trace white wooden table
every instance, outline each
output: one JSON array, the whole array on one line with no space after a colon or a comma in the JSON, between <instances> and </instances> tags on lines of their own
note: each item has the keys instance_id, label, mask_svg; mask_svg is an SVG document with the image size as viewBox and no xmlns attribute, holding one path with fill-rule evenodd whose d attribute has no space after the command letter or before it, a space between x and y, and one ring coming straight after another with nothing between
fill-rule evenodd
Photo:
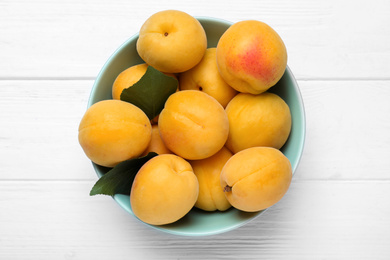
<instances>
[{"instance_id":1,"label":"white wooden table","mask_svg":"<svg viewBox=\"0 0 390 260\"><path fill-rule=\"evenodd\" d=\"M388 0L365 1L361 0L298 0L182 1L130 0L42 1L0 0L0 259L301 259L390 259L390 5ZM138 31L143 22L153 13L166 9L178 9L195 16L212 16L235 22L248 19L256 19L268 23L282 36L288 49L289 57L288 64L296 77L305 103L307 126L305 150L289 191L279 203L247 225L236 230L218 235L194 238L169 235L142 225L118 206L109 196L90 197L89 192L97 178L89 160L84 156L77 139L79 122L86 109L88 97L95 78L106 60L121 44Z\"/></svg>"}]
</instances>

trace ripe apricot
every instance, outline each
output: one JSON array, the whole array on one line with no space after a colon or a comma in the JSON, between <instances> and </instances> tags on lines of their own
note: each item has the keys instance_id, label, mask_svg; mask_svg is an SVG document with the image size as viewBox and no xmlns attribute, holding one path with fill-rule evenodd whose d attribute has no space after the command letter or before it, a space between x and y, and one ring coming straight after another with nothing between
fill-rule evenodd
<instances>
[{"instance_id":1,"label":"ripe apricot","mask_svg":"<svg viewBox=\"0 0 390 260\"><path fill-rule=\"evenodd\" d=\"M144 75L146 71L148 66L146 63L144 63L140 64L134 65L126 69L119 74L116 78L113 84L112 89L112 95L113 99L115 99L120 100L120 96L123 90L135 84Z\"/></svg>"},{"instance_id":2,"label":"ripe apricot","mask_svg":"<svg viewBox=\"0 0 390 260\"><path fill-rule=\"evenodd\" d=\"M121 100L120 99L120 97L123 90L130 87L139 81L144 74L145 74L147 69L149 65L145 63L140 64L134 65L126 69L119 74L116 78L113 84L112 89L112 95L113 99ZM172 77L177 78L175 74L169 73L164 73L167 75Z\"/></svg>"},{"instance_id":3,"label":"ripe apricot","mask_svg":"<svg viewBox=\"0 0 390 260\"><path fill-rule=\"evenodd\" d=\"M226 145L232 152L236 153L247 148L257 146L268 146L280 149L287 140L291 130L291 116L289 107L282 98L275 94L267 92L257 95L248 94L244 93L240 93L233 98L226 108L226 112L229 120L229 126L230 130Z\"/></svg>"},{"instance_id":4,"label":"ripe apricot","mask_svg":"<svg viewBox=\"0 0 390 260\"><path fill-rule=\"evenodd\" d=\"M237 91L228 85L219 74L217 65L216 60L216 48L208 48L204 56L200 62L196 66L191 69L180 74L179 78L180 86L180 90L197 90L202 91L208 94L213 97L225 108L228 103L237 93Z\"/></svg>"},{"instance_id":5,"label":"ripe apricot","mask_svg":"<svg viewBox=\"0 0 390 260\"><path fill-rule=\"evenodd\" d=\"M225 196L232 206L242 211L253 212L259 211L267 208L278 202L286 193L290 185L292 177L292 170L290 162L278 149L267 147L253 147L241 151L232 156L227 162L223 168L221 174L221 185L225 192Z\"/></svg>"},{"instance_id":6,"label":"ripe apricot","mask_svg":"<svg viewBox=\"0 0 390 260\"><path fill-rule=\"evenodd\" d=\"M205 159L199 160L195 160L189 161L198 180L199 184L199 195L194 207L207 211L216 211L214 210L224 211L231 207L225 196L220 184L220 177L222 169L227 161L230 159L233 154L224 146L221 150L212 156Z\"/></svg>"},{"instance_id":7,"label":"ripe apricot","mask_svg":"<svg viewBox=\"0 0 390 260\"><path fill-rule=\"evenodd\" d=\"M221 104L215 99L206 93L194 90L184 90L175 93L170 96L166 102L164 107L159 116L158 124L161 137L169 150L186 159L194 160L203 159L211 156L218 152L225 144L229 131L229 124L227 116Z\"/></svg>"},{"instance_id":8,"label":"ripe apricot","mask_svg":"<svg viewBox=\"0 0 390 260\"><path fill-rule=\"evenodd\" d=\"M143 152L142 156L146 156L149 152L154 152L158 154L170 154L172 153L166 146L161 138L157 124L153 124L155 125L152 125L152 129L151 140L148 146L144 152Z\"/></svg>"},{"instance_id":9,"label":"ripe apricot","mask_svg":"<svg viewBox=\"0 0 390 260\"><path fill-rule=\"evenodd\" d=\"M139 55L144 61L159 71L171 73L179 73L187 70L193 67L202 59L207 47L207 40L205 31L199 21L190 15L184 12L176 10L165 10L156 13L149 17L141 27L136 47Z\"/></svg>"},{"instance_id":10,"label":"ripe apricot","mask_svg":"<svg viewBox=\"0 0 390 260\"><path fill-rule=\"evenodd\" d=\"M162 225L171 223L180 219L190 211L194 205L198 196L199 186L197 179L193 172L191 165L185 160L173 154L163 154L152 158L141 167L136 176L133 183L130 195L130 202L133 213L141 220L146 223L156 225Z\"/></svg>"},{"instance_id":11,"label":"ripe apricot","mask_svg":"<svg viewBox=\"0 0 390 260\"><path fill-rule=\"evenodd\" d=\"M120 162L137 157L146 149L151 139L151 125L149 119L142 110L130 103L118 100L105 100L96 103L89 107L82 119L79 126L79 133L78 138L81 146L88 158L97 164L108 167L113 167Z\"/></svg>"},{"instance_id":12,"label":"ripe apricot","mask_svg":"<svg viewBox=\"0 0 390 260\"><path fill-rule=\"evenodd\" d=\"M219 41L217 47L217 62L220 74L229 85L238 91L243 93L260 94L276 84L284 74L287 64L287 51L283 41L276 31L268 25L260 21L252 20L247 20L235 23L224 32Z\"/></svg>"}]
</instances>

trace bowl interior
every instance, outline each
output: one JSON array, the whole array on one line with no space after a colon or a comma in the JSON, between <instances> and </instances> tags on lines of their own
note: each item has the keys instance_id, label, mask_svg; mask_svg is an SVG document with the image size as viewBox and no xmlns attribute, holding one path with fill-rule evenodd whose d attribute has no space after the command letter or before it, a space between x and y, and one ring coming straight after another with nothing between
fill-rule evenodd
<instances>
[{"instance_id":1,"label":"bowl interior","mask_svg":"<svg viewBox=\"0 0 390 260\"><path fill-rule=\"evenodd\" d=\"M252 213L242 212L233 208L223 212L207 212L194 208L182 219L172 224L161 226L147 225L153 228L172 234L190 236L201 236L222 233L234 229L243 225L265 211ZM292 129L288 140L281 150L291 162L294 174L300 160L303 150L305 135L305 116L303 104L299 88L293 75L288 66L285 73L280 81L268 91L279 95L289 105L292 116ZM92 89L88 103L88 107L99 101L107 99L112 99L111 89L114 81L118 74L128 67L136 64L143 63L136 50L136 44L138 33L130 38L121 46L117 49L104 65L96 79ZM206 31L208 42L208 47L216 47L219 39L222 34L232 23L227 21L213 18L197 17L200 22ZM115 195L114 199L122 208L135 217L131 209L129 196L123 195ZM93 163L94 169L99 177L106 173L109 169Z\"/></svg>"}]
</instances>

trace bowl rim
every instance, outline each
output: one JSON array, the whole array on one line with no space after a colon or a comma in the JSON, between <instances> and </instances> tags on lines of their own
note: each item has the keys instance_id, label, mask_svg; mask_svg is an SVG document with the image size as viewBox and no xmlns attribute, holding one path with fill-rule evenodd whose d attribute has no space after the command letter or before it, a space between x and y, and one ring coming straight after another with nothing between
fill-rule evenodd
<instances>
[{"instance_id":1,"label":"bowl rim","mask_svg":"<svg viewBox=\"0 0 390 260\"><path fill-rule=\"evenodd\" d=\"M290 77L292 78L293 85L295 90L297 93L298 100L299 106L299 111L302 118L301 126L302 128L302 136L303 136L302 140L299 145L299 150L298 148L299 155L296 161L296 163L292 170L293 176L301 161L305 146L306 142L306 116L305 107L300 89L296 79L289 66L287 64L286 68L286 72L284 73L288 72Z\"/></svg>"},{"instance_id":2,"label":"bowl rim","mask_svg":"<svg viewBox=\"0 0 390 260\"><path fill-rule=\"evenodd\" d=\"M254 216L232 225L208 232L203 231L201 232L197 232L181 231L164 228L160 226L156 226L145 223L140 220L120 201L116 195L112 196L112 197L117 204L124 210L134 216L141 223L155 230L163 231L165 233L173 235L195 237L215 235L231 231L240 227L241 227L254 220L267 210L273 207L272 206L256 213ZM306 115L302 95L296 79L288 65L287 64L285 73L287 73L291 78L292 84L297 94L299 107L299 113L301 116L301 131L302 141L299 142L299 146L297 150L298 156L292 171L293 176L301 161L306 141ZM98 90L97 86L100 85L105 72L115 60L116 56L121 52L128 47L129 44L137 40L139 33L135 33L122 43L109 57L101 68L94 81L89 97L87 105L88 108L95 103L93 98L96 94ZM226 26L231 26L233 22L219 18L204 16L193 16L201 23L211 22ZM92 163L96 174L98 170L96 165ZM97 174L99 178L102 177Z\"/></svg>"}]
</instances>

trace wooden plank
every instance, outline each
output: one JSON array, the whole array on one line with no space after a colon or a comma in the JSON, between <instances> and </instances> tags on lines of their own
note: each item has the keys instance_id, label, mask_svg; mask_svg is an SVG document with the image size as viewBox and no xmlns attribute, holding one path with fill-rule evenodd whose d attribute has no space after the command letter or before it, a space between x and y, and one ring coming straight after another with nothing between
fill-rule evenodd
<instances>
[{"instance_id":1,"label":"wooden plank","mask_svg":"<svg viewBox=\"0 0 390 260\"><path fill-rule=\"evenodd\" d=\"M307 117L306 141L303 156L295 176L299 179L389 179L388 170L390 166L388 147L390 143L390 122L389 118L390 110L388 81L299 81ZM20 81L12 80L10 81L0 81L0 121L4 125L0 130L1 146L0 153L2 173L0 179L97 179L91 164L79 146L77 136L79 123L84 113L93 81L89 80L71 80L67 81L57 80ZM28 170L20 164L28 165Z\"/></svg>"},{"instance_id":2,"label":"wooden plank","mask_svg":"<svg viewBox=\"0 0 390 260\"><path fill-rule=\"evenodd\" d=\"M285 0L256 2L251 0L245 0L233 2L207 1L193 2L187 1L162 2L153 0L135 1L114 0L86 1L27 1L13 0L0 2L0 79L25 78L95 78L109 56L132 35L138 32L144 21L153 13L167 9L176 9L184 11L194 16L206 16L219 18L235 22L248 19L256 19L268 23L281 35L287 46L289 55L289 65L299 79L338 78L372 78L389 79L390 73L387 66L390 62L390 36L387 29L390 24L390 1L380 0L374 2L345 0L313 1L309 0L289 1Z\"/></svg>"},{"instance_id":3,"label":"wooden plank","mask_svg":"<svg viewBox=\"0 0 390 260\"><path fill-rule=\"evenodd\" d=\"M309 179L389 179L390 160L388 161L390 140L390 119L388 115L390 111L390 104L388 100L390 90L388 81L299 81L300 87L305 105L306 119L306 141L302 159L298 168L296 178Z\"/></svg>"},{"instance_id":4,"label":"wooden plank","mask_svg":"<svg viewBox=\"0 0 390 260\"><path fill-rule=\"evenodd\" d=\"M0 181L1 198L0 203L0 259L110 259L234 259L390 259L390 249L387 244L390 238L389 201L390 181L315 181L294 181L285 197L277 204L245 226L230 232L212 236L193 238L170 235L147 227L121 209L111 198L102 196L88 197L88 191L92 181Z\"/></svg>"},{"instance_id":5,"label":"wooden plank","mask_svg":"<svg viewBox=\"0 0 390 260\"><path fill-rule=\"evenodd\" d=\"M1 165L1 179L88 179L96 177L90 162L84 154L78 143L78 125L87 108L87 102L93 81L51 81L39 80L35 81L25 80L17 81L7 80L0 82L0 121L2 125L0 132L1 147L0 151Z\"/></svg>"}]
</instances>

